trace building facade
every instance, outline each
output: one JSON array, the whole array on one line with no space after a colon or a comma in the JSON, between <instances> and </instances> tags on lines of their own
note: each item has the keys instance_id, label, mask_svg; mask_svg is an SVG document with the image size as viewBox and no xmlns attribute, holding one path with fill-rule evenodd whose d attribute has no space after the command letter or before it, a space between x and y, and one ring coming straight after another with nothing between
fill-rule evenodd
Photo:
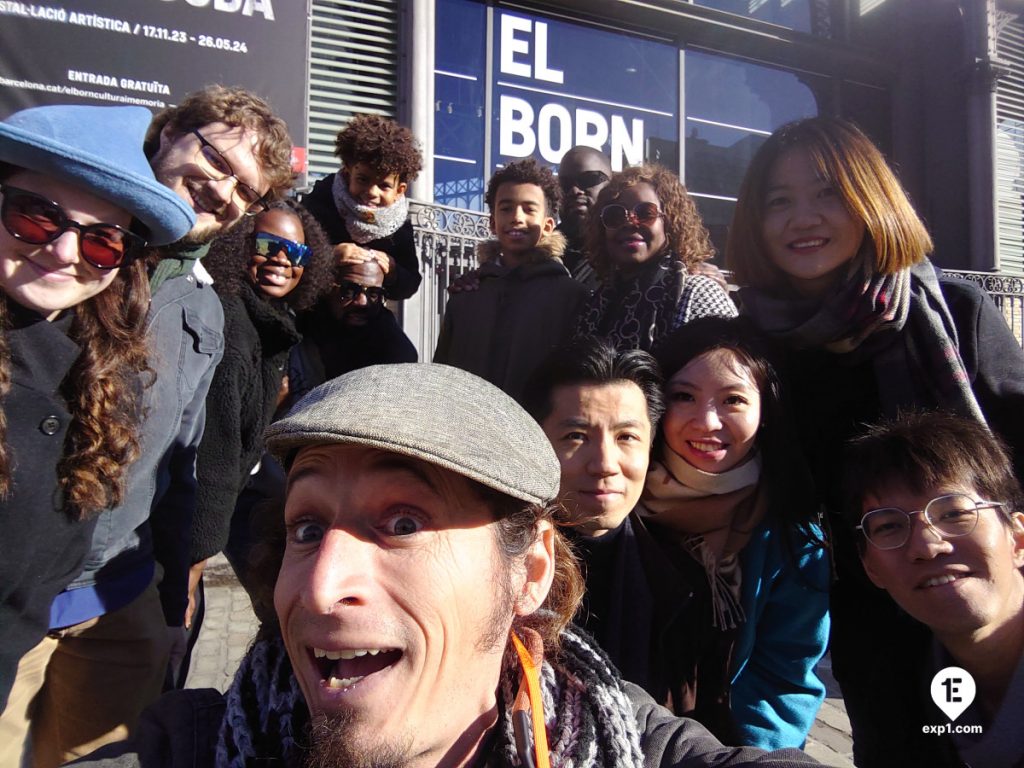
<instances>
[{"instance_id":1,"label":"building facade","mask_svg":"<svg viewBox=\"0 0 1024 768\"><path fill-rule=\"evenodd\" d=\"M724 246L736 193L750 156L769 133L790 120L817 114L844 116L857 122L889 156L934 237L936 262L945 268L1018 276L1024 275L1024 32L1020 0L524 0L512 3L471 0L313 0L310 94L310 169L313 176L336 169L330 146L336 131L351 114L366 110L394 116L414 129L432 162L411 190L416 199L459 209L482 210L482 194L492 169L517 157L532 156L552 165L575 143L597 145L612 157L615 168L652 160L677 170L693 195L720 251Z\"/></svg>"}]
</instances>

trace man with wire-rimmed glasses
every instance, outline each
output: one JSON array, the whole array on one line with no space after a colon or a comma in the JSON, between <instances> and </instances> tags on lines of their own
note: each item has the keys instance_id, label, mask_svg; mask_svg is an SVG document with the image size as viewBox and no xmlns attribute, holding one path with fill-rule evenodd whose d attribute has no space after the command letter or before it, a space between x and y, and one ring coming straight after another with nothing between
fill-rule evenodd
<instances>
[{"instance_id":1,"label":"man with wire-rimmed glasses","mask_svg":"<svg viewBox=\"0 0 1024 768\"><path fill-rule=\"evenodd\" d=\"M1017 721L1024 705L1024 573L1024 499L1004 445L983 424L949 414L911 414L872 428L850 444L847 465L848 517L859 532L861 561L868 579L886 592L905 613L931 631L918 647L894 649L877 663L878 694L873 723L887 754L869 764L1018 766L1024 758L1024 732ZM933 689L933 682L949 667L959 668L945 688ZM948 703L959 704L964 711L951 720ZM976 695L971 702L969 678L976 684Z\"/></svg>"}]
</instances>

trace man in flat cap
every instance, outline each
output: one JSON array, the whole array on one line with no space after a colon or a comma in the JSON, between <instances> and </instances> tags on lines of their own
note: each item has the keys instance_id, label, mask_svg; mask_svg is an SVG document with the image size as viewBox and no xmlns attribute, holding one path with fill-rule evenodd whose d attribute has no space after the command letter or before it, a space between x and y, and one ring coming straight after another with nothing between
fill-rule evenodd
<instances>
[{"instance_id":1,"label":"man in flat cap","mask_svg":"<svg viewBox=\"0 0 1024 768\"><path fill-rule=\"evenodd\" d=\"M621 680L601 650L568 625L581 595L580 573L553 521L560 476L558 461L539 426L509 396L469 373L442 365L412 363L364 368L316 388L268 432L269 448L288 468L284 550L274 596L278 627L264 626L227 694L192 690L170 693L145 715L132 742L108 746L81 765L186 765L223 767L261 764L362 767L435 766L783 766L814 763L800 752L774 753L723 747L698 723L673 717L638 688Z\"/></svg>"}]
</instances>

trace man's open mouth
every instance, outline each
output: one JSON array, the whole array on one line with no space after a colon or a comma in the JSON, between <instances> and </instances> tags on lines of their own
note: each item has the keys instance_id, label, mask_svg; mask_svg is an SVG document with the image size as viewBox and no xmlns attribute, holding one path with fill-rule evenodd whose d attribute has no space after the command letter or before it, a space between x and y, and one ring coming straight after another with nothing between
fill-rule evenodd
<instances>
[{"instance_id":1,"label":"man's open mouth","mask_svg":"<svg viewBox=\"0 0 1024 768\"><path fill-rule=\"evenodd\" d=\"M402 651L395 649L346 649L333 651L317 648L312 648L314 659L319 669L322 681L327 687L337 689L349 688L367 677L383 670L396 663L402 657Z\"/></svg>"}]
</instances>

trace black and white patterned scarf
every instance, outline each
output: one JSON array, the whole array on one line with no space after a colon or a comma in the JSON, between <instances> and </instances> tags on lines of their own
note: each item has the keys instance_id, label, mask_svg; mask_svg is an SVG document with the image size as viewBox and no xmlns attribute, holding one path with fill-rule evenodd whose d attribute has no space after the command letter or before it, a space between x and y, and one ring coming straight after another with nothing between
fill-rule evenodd
<instances>
[{"instance_id":1,"label":"black and white patterned scarf","mask_svg":"<svg viewBox=\"0 0 1024 768\"><path fill-rule=\"evenodd\" d=\"M408 199L403 193L391 206L381 207L368 206L360 204L349 194L347 182L342 173L335 174L332 186L332 193L335 206L345 222L346 228L355 243L362 244L386 237L394 233L405 223L409 215L409 206Z\"/></svg>"},{"instance_id":2,"label":"black and white patterned scarf","mask_svg":"<svg viewBox=\"0 0 1024 768\"><path fill-rule=\"evenodd\" d=\"M657 340L673 329L686 277L686 268L680 257L671 251L660 258L643 265L631 276L624 278L615 272L605 279L582 310L576 329L577 335L594 335L608 339L618 350L635 349L651 350Z\"/></svg>"},{"instance_id":3,"label":"black and white patterned scarf","mask_svg":"<svg viewBox=\"0 0 1024 768\"><path fill-rule=\"evenodd\" d=\"M562 649L554 663L545 658L541 671L541 683L552 767L573 768L622 766L640 768L644 764L634 710L608 657L588 638L570 629L562 633ZM258 640L246 655L226 696L226 709L217 745L216 761L221 768L243 768L253 760L278 759L288 766L302 766L302 747L309 716L280 637ZM511 714L519 683L516 674L507 674L500 684L501 709L489 764L521 765L515 746Z\"/></svg>"}]
</instances>

